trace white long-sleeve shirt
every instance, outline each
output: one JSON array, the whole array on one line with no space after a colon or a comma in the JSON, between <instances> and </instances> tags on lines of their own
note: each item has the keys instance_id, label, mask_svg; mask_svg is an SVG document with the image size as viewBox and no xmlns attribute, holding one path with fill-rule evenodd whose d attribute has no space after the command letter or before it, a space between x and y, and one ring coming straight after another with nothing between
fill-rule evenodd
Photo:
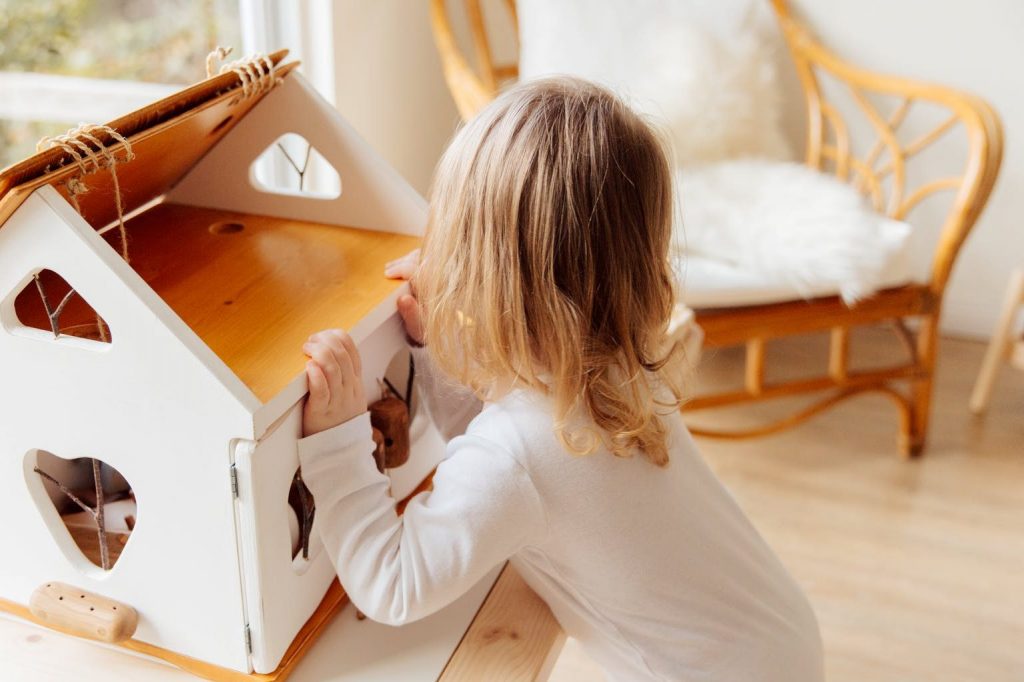
<instances>
[{"instance_id":1,"label":"white long-sleeve shirt","mask_svg":"<svg viewBox=\"0 0 1024 682\"><path fill-rule=\"evenodd\" d=\"M577 638L613 680L686 680L714 682L815 682L823 679L821 643L815 615L802 592L700 456L677 411L664 417L670 429L670 466L658 469L641 455L619 459L603 449L583 458L566 453L554 433L552 411L545 396L520 389L482 407L466 393L441 382L431 369L425 352L415 354L421 393L441 430L466 430L449 441L445 460L436 469L433 491L416 495L399 518L385 477L375 469L369 414L300 441L299 450L304 479L315 497L319 534L352 601L372 619L396 625L424 617L454 601L497 565L508 559L547 604L568 634Z\"/></svg>"}]
</instances>

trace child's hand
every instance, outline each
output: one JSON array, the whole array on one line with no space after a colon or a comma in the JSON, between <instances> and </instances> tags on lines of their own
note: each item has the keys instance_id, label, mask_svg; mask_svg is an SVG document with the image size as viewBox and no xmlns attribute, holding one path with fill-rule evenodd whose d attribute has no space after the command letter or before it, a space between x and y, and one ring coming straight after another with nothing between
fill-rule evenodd
<instances>
[{"instance_id":1,"label":"child's hand","mask_svg":"<svg viewBox=\"0 0 1024 682\"><path fill-rule=\"evenodd\" d=\"M304 407L303 418L303 436L309 436L339 425L359 415L367 409L362 380L361 360L357 348L347 333L339 329L321 331L311 336L302 349L311 359L306 366L309 389L309 396Z\"/></svg>"},{"instance_id":2,"label":"child's hand","mask_svg":"<svg viewBox=\"0 0 1024 682\"><path fill-rule=\"evenodd\" d=\"M397 309L404 322L406 333L410 340L419 345L424 345L424 327L423 312L416 297L415 287L411 280L420 266L419 257L421 253L418 249L401 258L390 262L385 267L385 275L390 278L410 281L412 286L412 295L402 295L397 302Z\"/></svg>"}]
</instances>

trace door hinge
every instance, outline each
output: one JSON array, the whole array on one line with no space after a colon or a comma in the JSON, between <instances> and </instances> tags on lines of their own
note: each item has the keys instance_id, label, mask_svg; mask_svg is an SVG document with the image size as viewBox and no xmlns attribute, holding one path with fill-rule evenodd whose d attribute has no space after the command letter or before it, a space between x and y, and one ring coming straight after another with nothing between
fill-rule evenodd
<instances>
[{"instance_id":1,"label":"door hinge","mask_svg":"<svg viewBox=\"0 0 1024 682\"><path fill-rule=\"evenodd\" d=\"M251 630L249 624L247 623L244 630L245 640L247 652L251 655L253 652L252 639Z\"/></svg>"},{"instance_id":2,"label":"door hinge","mask_svg":"<svg viewBox=\"0 0 1024 682\"><path fill-rule=\"evenodd\" d=\"M238 476L237 469L235 464L231 464L230 471L230 476L232 496L235 498L239 498L239 493Z\"/></svg>"}]
</instances>

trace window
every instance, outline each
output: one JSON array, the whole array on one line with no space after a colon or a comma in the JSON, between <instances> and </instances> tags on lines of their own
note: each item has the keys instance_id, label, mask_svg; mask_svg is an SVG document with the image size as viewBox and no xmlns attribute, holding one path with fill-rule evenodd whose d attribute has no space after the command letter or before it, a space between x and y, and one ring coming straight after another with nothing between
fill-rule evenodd
<instances>
[{"instance_id":1,"label":"window","mask_svg":"<svg viewBox=\"0 0 1024 682\"><path fill-rule=\"evenodd\" d=\"M81 122L104 123L205 77L205 57L217 44L241 47L241 26L238 0L0 0L0 92L0 168L32 155L40 137L59 133Z\"/></svg>"},{"instance_id":2,"label":"window","mask_svg":"<svg viewBox=\"0 0 1024 682\"><path fill-rule=\"evenodd\" d=\"M218 45L234 47L231 59L258 52L268 53L288 47L292 58L302 61L301 71L329 101L333 101L334 82L333 17L332 0L311 0L302 4L272 0L0 0L0 113L0 169L34 154L36 142L44 136L59 134L81 122L104 123L168 95L205 77L205 56ZM305 183L314 194L337 196L340 184L327 163L313 157ZM287 159L279 158L258 163L257 170L266 185L287 187L290 171Z\"/></svg>"}]
</instances>

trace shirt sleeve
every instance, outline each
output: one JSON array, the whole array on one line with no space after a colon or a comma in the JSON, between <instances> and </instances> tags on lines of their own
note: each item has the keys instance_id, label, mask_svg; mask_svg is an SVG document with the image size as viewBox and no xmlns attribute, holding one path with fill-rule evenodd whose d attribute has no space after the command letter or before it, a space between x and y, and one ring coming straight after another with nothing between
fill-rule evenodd
<instances>
[{"instance_id":1,"label":"shirt sleeve","mask_svg":"<svg viewBox=\"0 0 1024 682\"><path fill-rule=\"evenodd\" d=\"M417 393L432 421L446 442L465 432L469 424L482 408L482 402L466 387L459 384L439 371L434 365L425 347L412 347L411 351L415 365Z\"/></svg>"},{"instance_id":2,"label":"shirt sleeve","mask_svg":"<svg viewBox=\"0 0 1024 682\"><path fill-rule=\"evenodd\" d=\"M507 451L483 437L468 435L454 439L447 445L447 457L436 470L432 489L411 499L400 517L389 491L389 479L377 471L371 454L374 446L368 412L340 426L298 441L303 479L312 492L316 506L315 527L349 597L363 613L376 621L396 625L422 618L446 606L467 591L489 571L523 547L536 542L547 529L540 498L526 470Z\"/></svg>"}]
</instances>

